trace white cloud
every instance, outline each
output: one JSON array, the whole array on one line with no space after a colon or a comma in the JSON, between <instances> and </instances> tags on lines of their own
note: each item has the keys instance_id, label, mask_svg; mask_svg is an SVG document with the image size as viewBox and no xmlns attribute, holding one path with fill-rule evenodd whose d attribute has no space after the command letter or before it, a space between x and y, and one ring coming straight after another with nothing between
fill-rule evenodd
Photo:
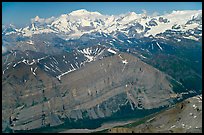
<instances>
[{"instance_id":1,"label":"white cloud","mask_svg":"<svg viewBox=\"0 0 204 135\"><path fill-rule=\"evenodd\" d=\"M151 16L154 17L160 15L159 13L155 11L156 12L153 12Z\"/></svg>"},{"instance_id":2,"label":"white cloud","mask_svg":"<svg viewBox=\"0 0 204 135\"><path fill-rule=\"evenodd\" d=\"M45 23L52 23L50 22L54 21L55 17L51 16L53 17L45 19Z\"/></svg>"},{"instance_id":3,"label":"white cloud","mask_svg":"<svg viewBox=\"0 0 204 135\"><path fill-rule=\"evenodd\" d=\"M41 22L39 23L44 22L44 18L39 18L41 17L37 16L36 17L31 19L32 24L34 22Z\"/></svg>"},{"instance_id":4,"label":"white cloud","mask_svg":"<svg viewBox=\"0 0 204 135\"><path fill-rule=\"evenodd\" d=\"M144 9L142 10L143 14L147 15L145 14L147 14L147 10Z\"/></svg>"},{"instance_id":5,"label":"white cloud","mask_svg":"<svg viewBox=\"0 0 204 135\"><path fill-rule=\"evenodd\" d=\"M44 18L40 18L39 16L35 16L37 17L31 19L31 23L37 22L42 23L50 23L56 18L52 16L52 17L46 19Z\"/></svg>"}]
</instances>

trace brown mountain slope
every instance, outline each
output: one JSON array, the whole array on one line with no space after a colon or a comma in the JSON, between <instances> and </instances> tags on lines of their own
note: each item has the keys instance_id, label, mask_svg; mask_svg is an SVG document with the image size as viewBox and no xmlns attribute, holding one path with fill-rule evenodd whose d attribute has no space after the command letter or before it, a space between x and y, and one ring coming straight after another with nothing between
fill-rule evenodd
<instances>
[{"instance_id":1,"label":"brown mountain slope","mask_svg":"<svg viewBox=\"0 0 204 135\"><path fill-rule=\"evenodd\" d=\"M147 119L143 123L143 124L138 125L139 122L132 123L127 125L110 129L109 132L114 133L165 133L202 133L202 95L200 96L196 96L185 100L180 103L177 104L173 107L167 110L157 114Z\"/></svg>"}]
</instances>

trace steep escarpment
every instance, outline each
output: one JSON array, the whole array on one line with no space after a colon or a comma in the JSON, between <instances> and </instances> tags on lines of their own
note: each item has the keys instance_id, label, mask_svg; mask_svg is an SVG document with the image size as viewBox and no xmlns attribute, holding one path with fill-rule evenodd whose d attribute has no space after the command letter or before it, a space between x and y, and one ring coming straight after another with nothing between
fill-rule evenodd
<instances>
[{"instance_id":1,"label":"steep escarpment","mask_svg":"<svg viewBox=\"0 0 204 135\"><path fill-rule=\"evenodd\" d=\"M46 126L55 126L60 125L66 121L72 120L77 121L85 119L91 120L110 117L117 113L126 106L130 106L131 110L144 110L158 108L164 106L170 105L174 98L172 95L176 93L173 90L173 86L170 81L172 78L143 62L139 59L131 55L124 53L118 53L90 63L89 63L75 71L69 73L61 77L61 81L41 70L41 66L36 72L36 76L30 72L30 68L26 67L22 62L15 71L6 73L7 79L3 80L3 94L4 96L2 100L5 106L2 107L4 125L8 125L8 127L14 130L28 130L45 127ZM21 79L26 76L26 79Z\"/></svg>"}]
</instances>

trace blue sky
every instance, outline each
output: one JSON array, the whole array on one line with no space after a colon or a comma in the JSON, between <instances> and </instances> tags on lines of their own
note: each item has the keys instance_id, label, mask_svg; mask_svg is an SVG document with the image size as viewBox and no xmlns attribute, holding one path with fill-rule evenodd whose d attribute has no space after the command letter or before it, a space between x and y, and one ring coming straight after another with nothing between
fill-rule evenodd
<instances>
[{"instance_id":1,"label":"blue sky","mask_svg":"<svg viewBox=\"0 0 204 135\"><path fill-rule=\"evenodd\" d=\"M153 12L157 12L161 14L165 12L170 12L173 10L201 10L202 8L202 3L200 2L3 2L2 5L2 19L3 24L14 24L18 26L19 25L25 25L29 23L31 18L33 18L38 15L39 17L46 18L53 16L57 17L58 16L62 14L70 13L71 11L81 9L85 9L89 11L97 11L103 14L113 15L117 14L126 13L131 11L132 12L133 11L137 13L142 13L143 10L146 10L148 14L152 14Z\"/></svg>"}]
</instances>

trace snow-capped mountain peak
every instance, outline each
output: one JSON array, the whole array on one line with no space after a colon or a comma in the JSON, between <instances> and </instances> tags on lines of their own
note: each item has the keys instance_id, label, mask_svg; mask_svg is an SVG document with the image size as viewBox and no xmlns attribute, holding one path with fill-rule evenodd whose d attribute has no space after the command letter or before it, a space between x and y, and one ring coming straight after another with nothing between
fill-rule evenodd
<instances>
[{"instance_id":1,"label":"snow-capped mountain peak","mask_svg":"<svg viewBox=\"0 0 204 135\"><path fill-rule=\"evenodd\" d=\"M90 12L85 9L79 9L81 10L72 11L69 15L75 16L79 16L90 15L103 15L98 12Z\"/></svg>"},{"instance_id":2,"label":"snow-capped mountain peak","mask_svg":"<svg viewBox=\"0 0 204 135\"><path fill-rule=\"evenodd\" d=\"M34 19L34 21L39 21L40 20L39 16L36 16Z\"/></svg>"},{"instance_id":3,"label":"snow-capped mountain peak","mask_svg":"<svg viewBox=\"0 0 204 135\"><path fill-rule=\"evenodd\" d=\"M58 17L45 18L41 18L38 16L30 20L33 24L27 27L17 30L14 32L7 33L7 35L15 33L16 31L24 36L32 36L33 34L50 33L54 33L58 34L66 39L80 38L84 34L95 32L102 32L108 34L117 35L118 32L129 38L134 37L147 37L152 36L156 37L156 35L161 34L168 30L177 30L173 28L178 28L177 31L181 31L185 32L189 30L193 30L197 28L202 28L202 10L193 10L173 11L167 14L154 16L149 16L144 13L138 14L134 12L130 12L125 14L117 15L103 15L98 12L94 12L88 11L84 9L80 9L67 14L63 14Z\"/></svg>"}]
</instances>

